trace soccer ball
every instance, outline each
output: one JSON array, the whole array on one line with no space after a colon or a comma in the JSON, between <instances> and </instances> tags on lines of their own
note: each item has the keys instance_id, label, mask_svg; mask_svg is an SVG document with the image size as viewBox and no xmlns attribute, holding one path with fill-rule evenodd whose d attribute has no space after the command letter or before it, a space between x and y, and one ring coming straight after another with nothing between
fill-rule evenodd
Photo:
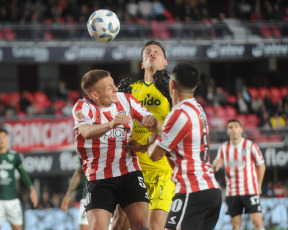
<instances>
[{"instance_id":1,"label":"soccer ball","mask_svg":"<svg viewBox=\"0 0 288 230\"><path fill-rule=\"evenodd\" d=\"M102 42L108 42L114 39L118 34L120 30L120 23L118 18L116 14L113 12L109 10L105 9L101 9L92 13L88 20L87 24L87 28L89 33L91 37L97 41Z\"/></svg>"}]
</instances>

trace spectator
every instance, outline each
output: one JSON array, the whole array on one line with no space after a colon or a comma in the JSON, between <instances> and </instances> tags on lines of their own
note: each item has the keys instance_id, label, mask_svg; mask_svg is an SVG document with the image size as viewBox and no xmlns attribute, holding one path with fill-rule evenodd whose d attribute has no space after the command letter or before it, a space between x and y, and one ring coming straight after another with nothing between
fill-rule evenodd
<instances>
[{"instance_id":1,"label":"spectator","mask_svg":"<svg viewBox=\"0 0 288 230\"><path fill-rule=\"evenodd\" d=\"M159 21L164 21L166 18L164 14L165 8L163 4L158 0L153 0L152 7L152 12L153 18Z\"/></svg>"},{"instance_id":2,"label":"spectator","mask_svg":"<svg viewBox=\"0 0 288 230\"><path fill-rule=\"evenodd\" d=\"M16 116L17 114L17 109L15 109L19 106L18 105L15 100L10 100L9 104L5 109L5 116L7 117Z\"/></svg>"},{"instance_id":3,"label":"spectator","mask_svg":"<svg viewBox=\"0 0 288 230\"><path fill-rule=\"evenodd\" d=\"M23 91L21 95L20 102L19 100L20 109L22 112L27 113L27 110L30 105L31 107L31 102L28 95L28 91Z\"/></svg>"},{"instance_id":4,"label":"spectator","mask_svg":"<svg viewBox=\"0 0 288 230\"><path fill-rule=\"evenodd\" d=\"M138 7L140 15L142 18L148 21L152 19L152 5L150 1L148 0L140 0L138 3Z\"/></svg>"},{"instance_id":5,"label":"spectator","mask_svg":"<svg viewBox=\"0 0 288 230\"><path fill-rule=\"evenodd\" d=\"M263 109L261 114L259 126L263 128L265 130L271 130L272 126L271 125L269 113L265 110L264 111Z\"/></svg>"},{"instance_id":6,"label":"spectator","mask_svg":"<svg viewBox=\"0 0 288 230\"><path fill-rule=\"evenodd\" d=\"M276 185L275 184L274 189L275 197L278 198L284 197L288 196L286 194L286 190L284 186L283 186L281 181L278 181Z\"/></svg>"},{"instance_id":7,"label":"spectator","mask_svg":"<svg viewBox=\"0 0 288 230\"><path fill-rule=\"evenodd\" d=\"M263 100L266 110L271 114L272 110L273 112L274 107L273 103L270 98L268 94L266 94Z\"/></svg>"},{"instance_id":8,"label":"spectator","mask_svg":"<svg viewBox=\"0 0 288 230\"><path fill-rule=\"evenodd\" d=\"M5 116L5 109L6 111L5 105L3 101L0 101L0 117L3 116Z\"/></svg>"},{"instance_id":9,"label":"spectator","mask_svg":"<svg viewBox=\"0 0 288 230\"><path fill-rule=\"evenodd\" d=\"M66 83L64 81L60 81L59 84L59 86L57 90L56 96L57 100L65 100L67 99L69 95L68 90L66 87Z\"/></svg>"},{"instance_id":10,"label":"spectator","mask_svg":"<svg viewBox=\"0 0 288 230\"><path fill-rule=\"evenodd\" d=\"M217 105L226 106L227 102L227 98L222 87L218 87L217 86L216 91L213 101L214 106L219 106Z\"/></svg>"},{"instance_id":11,"label":"spectator","mask_svg":"<svg viewBox=\"0 0 288 230\"><path fill-rule=\"evenodd\" d=\"M73 103L72 99L68 98L66 102L66 104L62 109L62 115L67 116L71 116L72 114L72 110L74 105L74 101Z\"/></svg>"},{"instance_id":12,"label":"spectator","mask_svg":"<svg viewBox=\"0 0 288 230\"><path fill-rule=\"evenodd\" d=\"M245 1L247 0L241 0L237 5L237 12L240 19L245 20L249 20L251 12L251 6L250 4Z\"/></svg>"},{"instance_id":13,"label":"spectator","mask_svg":"<svg viewBox=\"0 0 288 230\"><path fill-rule=\"evenodd\" d=\"M268 181L266 187L265 186L262 190L262 196L268 198L275 197L273 185L272 181Z\"/></svg>"},{"instance_id":14,"label":"spectator","mask_svg":"<svg viewBox=\"0 0 288 230\"><path fill-rule=\"evenodd\" d=\"M244 114L249 112L249 109L247 104L245 100L244 100L241 92L238 92L237 95L237 104L238 112L243 114L244 112Z\"/></svg>"},{"instance_id":15,"label":"spectator","mask_svg":"<svg viewBox=\"0 0 288 230\"><path fill-rule=\"evenodd\" d=\"M230 36L233 40L234 35L233 33L227 25L224 20L225 18L225 14L221 12L219 15L219 17L215 23L214 24L215 31L217 39L218 38L227 38L225 37Z\"/></svg>"},{"instance_id":16,"label":"spectator","mask_svg":"<svg viewBox=\"0 0 288 230\"><path fill-rule=\"evenodd\" d=\"M48 191L44 190L43 189L41 196L41 201L39 202L38 209L48 209L53 208L53 205L50 199L50 196Z\"/></svg>"},{"instance_id":17,"label":"spectator","mask_svg":"<svg viewBox=\"0 0 288 230\"><path fill-rule=\"evenodd\" d=\"M129 0L129 1L126 6L126 10L128 13L130 17L134 17L134 18L138 16L138 5L135 0Z\"/></svg>"},{"instance_id":18,"label":"spectator","mask_svg":"<svg viewBox=\"0 0 288 230\"><path fill-rule=\"evenodd\" d=\"M219 117L217 111L217 109L213 118L212 116L211 122L210 124L212 129L215 130L221 130L225 129L226 123L225 119L223 117Z\"/></svg>"},{"instance_id":19,"label":"spectator","mask_svg":"<svg viewBox=\"0 0 288 230\"><path fill-rule=\"evenodd\" d=\"M258 94L255 99L252 100L251 104L252 112L256 114L258 116L260 116L261 112L261 108L265 105L264 104L262 100Z\"/></svg>"},{"instance_id":20,"label":"spectator","mask_svg":"<svg viewBox=\"0 0 288 230\"><path fill-rule=\"evenodd\" d=\"M207 94L206 99L207 97L207 104L209 105L213 105L214 95L215 97L214 92L214 91L212 87L210 86L208 86Z\"/></svg>"},{"instance_id":21,"label":"spectator","mask_svg":"<svg viewBox=\"0 0 288 230\"><path fill-rule=\"evenodd\" d=\"M51 202L53 206L53 208L60 208L61 200L60 202L60 197L58 193L54 192L51 199Z\"/></svg>"},{"instance_id":22,"label":"spectator","mask_svg":"<svg viewBox=\"0 0 288 230\"><path fill-rule=\"evenodd\" d=\"M270 117L270 122L273 129L276 130L280 129L286 126L286 122L284 118L280 115L279 116L278 112L274 112L271 118Z\"/></svg>"}]
</instances>

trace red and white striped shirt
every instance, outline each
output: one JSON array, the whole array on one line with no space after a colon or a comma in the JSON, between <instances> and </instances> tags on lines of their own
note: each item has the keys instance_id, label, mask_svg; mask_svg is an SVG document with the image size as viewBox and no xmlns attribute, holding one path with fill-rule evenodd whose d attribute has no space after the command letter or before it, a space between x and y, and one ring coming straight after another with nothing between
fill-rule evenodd
<instances>
[{"instance_id":1,"label":"red and white striped shirt","mask_svg":"<svg viewBox=\"0 0 288 230\"><path fill-rule=\"evenodd\" d=\"M256 166L260 165L264 163L264 159L261 152L256 144L249 140L242 138L241 142L238 145L234 146L230 140L225 142L219 147L216 159L214 160L220 159L224 160L225 169L226 191L226 196L252 195L258 194L258 171Z\"/></svg>"},{"instance_id":2,"label":"red and white striped shirt","mask_svg":"<svg viewBox=\"0 0 288 230\"><path fill-rule=\"evenodd\" d=\"M173 170L172 180L176 183L176 193L191 193L213 188L220 188L220 187L215 178L214 172L209 162L209 131L206 116L201 105L197 103L196 98L184 100L177 104L167 116L163 125L162 131L156 142L160 147L168 151L167 155L166 155Z\"/></svg>"},{"instance_id":3,"label":"red and white striped shirt","mask_svg":"<svg viewBox=\"0 0 288 230\"><path fill-rule=\"evenodd\" d=\"M130 118L130 124L121 125L114 129L111 129L99 138L86 140L77 130L77 135L75 138L75 144L77 147L77 152L83 161L83 171L89 181L94 180L103 179L120 176L135 171L141 171L137 155L132 152L128 152L123 148L127 143L132 134L133 126L133 118L140 124L146 115L153 115L144 107L130 94L117 93L118 101L107 108L100 108L96 106L94 102L87 97L77 101L72 111L75 124L74 129L76 129L80 126L86 124L102 124L111 121L117 114L122 113L128 115Z\"/></svg>"}]
</instances>

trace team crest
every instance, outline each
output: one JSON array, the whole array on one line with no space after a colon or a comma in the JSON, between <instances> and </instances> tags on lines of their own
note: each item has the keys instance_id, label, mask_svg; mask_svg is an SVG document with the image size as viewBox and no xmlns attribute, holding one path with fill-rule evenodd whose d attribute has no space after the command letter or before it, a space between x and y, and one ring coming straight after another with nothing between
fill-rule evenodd
<instances>
[{"instance_id":1,"label":"team crest","mask_svg":"<svg viewBox=\"0 0 288 230\"><path fill-rule=\"evenodd\" d=\"M126 114L125 110L121 110L123 111L119 111L118 114Z\"/></svg>"},{"instance_id":2,"label":"team crest","mask_svg":"<svg viewBox=\"0 0 288 230\"><path fill-rule=\"evenodd\" d=\"M78 119L80 119L84 117L84 116L81 110L80 110L76 112L75 115Z\"/></svg>"},{"instance_id":3,"label":"team crest","mask_svg":"<svg viewBox=\"0 0 288 230\"><path fill-rule=\"evenodd\" d=\"M10 161L14 160L15 156L12 154L8 154L8 156L7 156Z\"/></svg>"}]
</instances>

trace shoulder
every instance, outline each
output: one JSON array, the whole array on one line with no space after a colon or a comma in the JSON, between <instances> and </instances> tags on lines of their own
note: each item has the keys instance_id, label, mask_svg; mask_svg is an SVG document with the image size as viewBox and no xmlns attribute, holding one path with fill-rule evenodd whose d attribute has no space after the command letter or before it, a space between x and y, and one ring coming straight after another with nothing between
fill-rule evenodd
<instances>
[{"instance_id":1,"label":"shoulder","mask_svg":"<svg viewBox=\"0 0 288 230\"><path fill-rule=\"evenodd\" d=\"M19 153L13 150L8 150L8 154L19 155Z\"/></svg>"},{"instance_id":2,"label":"shoulder","mask_svg":"<svg viewBox=\"0 0 288 230\"><path fill-rule=\"evenodd\" d=\"M144 84L143 80L140 80L135 82L131 84L129 85L133 87L139 86Z\"/></svg>"}]
</instances>

